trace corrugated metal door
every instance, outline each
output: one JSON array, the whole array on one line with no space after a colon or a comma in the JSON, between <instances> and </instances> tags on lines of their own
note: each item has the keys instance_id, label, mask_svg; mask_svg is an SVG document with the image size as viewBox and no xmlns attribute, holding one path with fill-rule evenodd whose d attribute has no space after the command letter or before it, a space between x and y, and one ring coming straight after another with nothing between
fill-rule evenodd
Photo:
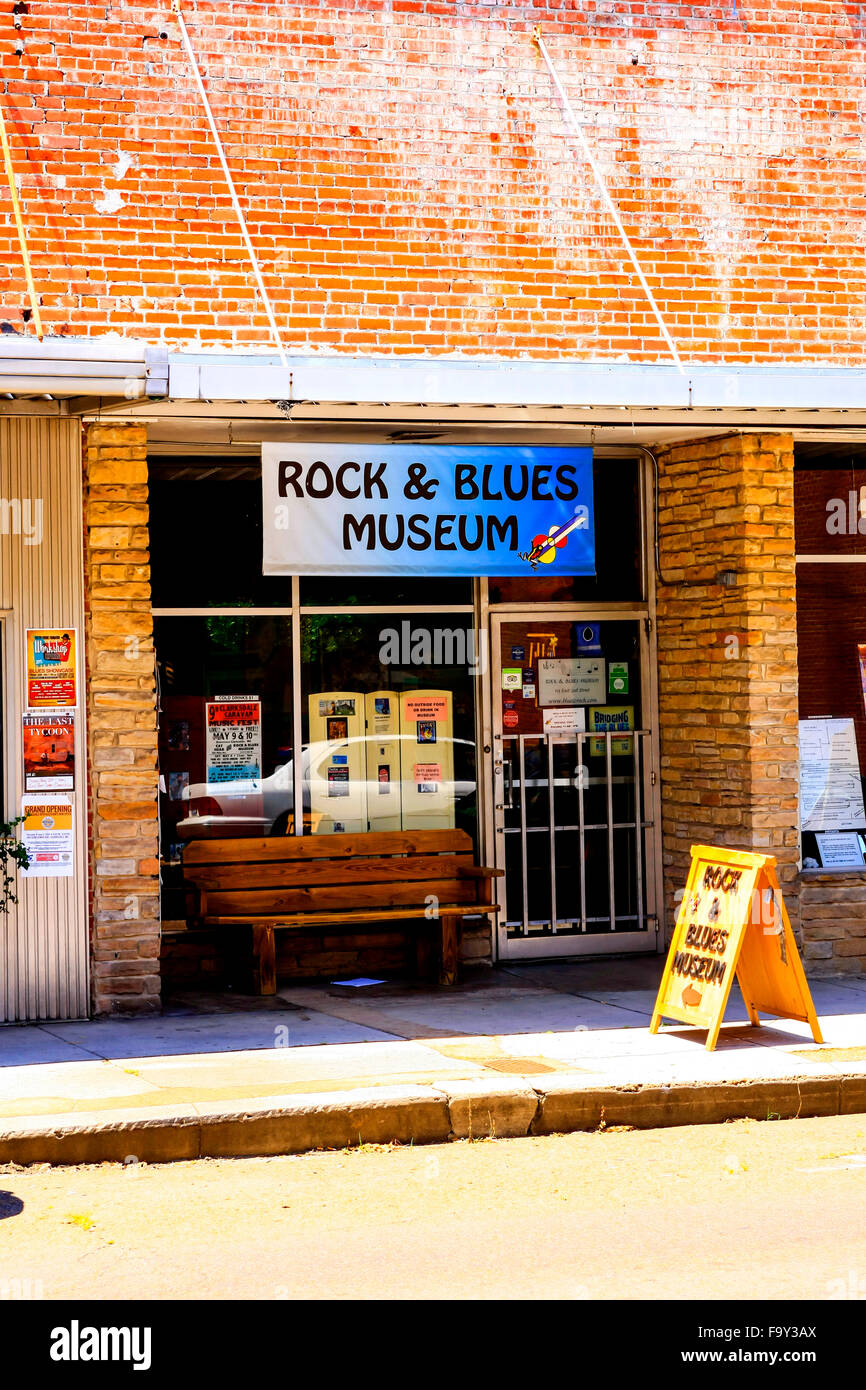
<instances>
[{"instance_id":1,"label":"corrugated metal door","mask_svg":"<svg viewBox=\"0 0 866 1390\"><path fill-rule=\"evenodd\" d=\"M73 796L76 858L73 877L18 880L19 905L0 917L0 1022L86 1017L88 1010L88 977L86 775L81 449L80 422L47 417L0 415L0 608L3 648L3 792L6 817L18 815L23 788L21 720L26 698L25 629L75 627L78 638L78 709L76 713L76 782Z\"/></svg>"}]
</instances>

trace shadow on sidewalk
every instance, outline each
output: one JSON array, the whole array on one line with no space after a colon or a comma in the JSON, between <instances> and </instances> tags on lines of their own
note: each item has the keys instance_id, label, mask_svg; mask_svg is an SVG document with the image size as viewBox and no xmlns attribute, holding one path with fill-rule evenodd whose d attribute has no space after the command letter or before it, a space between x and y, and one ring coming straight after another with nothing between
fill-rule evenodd
<instances>
[{"instance_id":1,"label":"shadow on sidewalk","mask_svg":"<svg viewBox=\"0 0 866 1390\"><path fill-rule=\"evenodd\" d=\"M0 1029L0 1068L43 1063L212 1054L369 1042L422 1041L448 1038L593 1033L647 1028L663 967L663 957L653 956L504 965L467 970L465 981L451 990L398 978L358 989L337 982L285 983L271 999L225 993L186 992L168 998L161 1016L26 1025ZM851 975L810 982L819 1017L848 1016L859 1034L866 1032L866 978ZM746 1028L747 1018L736 985L732 993L719 1048L739 1049L756 1045L792 1047L794 1025L774 1027L772 1020L758 1032ZM700 1041L694 1030L676 1030L679 1035Z\"/></svg>"}]
</instances>

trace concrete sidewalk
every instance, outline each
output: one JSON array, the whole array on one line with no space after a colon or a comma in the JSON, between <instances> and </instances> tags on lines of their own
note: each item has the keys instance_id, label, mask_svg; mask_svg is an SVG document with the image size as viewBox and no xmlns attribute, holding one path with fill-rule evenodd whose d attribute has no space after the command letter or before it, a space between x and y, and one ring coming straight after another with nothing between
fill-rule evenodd
<instances>
[{"instance_id":1,"label":"concrete sidewalk","mask_svg":"<svg viewBox=\"0 0 866 1390\"><path fill-rule=\"evenodd\" d=\"M628 1125L643 1127L725 1120L866 1112L866 978L851 976L812 982L813 999L824 1030L824 1046L813 1044L807 1025L773 1020L752 1029L738 995L731 1002L715 1053L704 1051L704 1033L672 1024L651 1038L648 1025L663 961L648 958L508 966L480 972L452 991L393 982L361 989L326 984L285 987L272 1000L192 995L171 1002L162 1017L0 1028L0 1162L87 1162L133 1158L150 1161L207 1156L282 1153L368 1142L429 1142Z\"/></svg>"}]
</instances>

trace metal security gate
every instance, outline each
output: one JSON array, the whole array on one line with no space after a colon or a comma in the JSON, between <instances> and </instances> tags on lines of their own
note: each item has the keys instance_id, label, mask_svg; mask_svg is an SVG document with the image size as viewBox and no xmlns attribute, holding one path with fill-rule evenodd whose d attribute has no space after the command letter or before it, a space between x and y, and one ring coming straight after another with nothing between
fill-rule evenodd
<instances>
[{"instance_id":1,"label":"metal security gate","mask_svg":"<svg viewBox=\"0 0 866 1390\"><path fill-rule=\"evenodd\" d=\"M525 958L657 949L653 733L640 719L647 681L647 649L643 622L635 618L583 624L598 650L582 652L575 637L581 625L558 614L549 621L516 622L509 614L493 617L494 743L494 829L497 866L506 871L500 887L500 957Z\"/></svg>"}]
</instances>

